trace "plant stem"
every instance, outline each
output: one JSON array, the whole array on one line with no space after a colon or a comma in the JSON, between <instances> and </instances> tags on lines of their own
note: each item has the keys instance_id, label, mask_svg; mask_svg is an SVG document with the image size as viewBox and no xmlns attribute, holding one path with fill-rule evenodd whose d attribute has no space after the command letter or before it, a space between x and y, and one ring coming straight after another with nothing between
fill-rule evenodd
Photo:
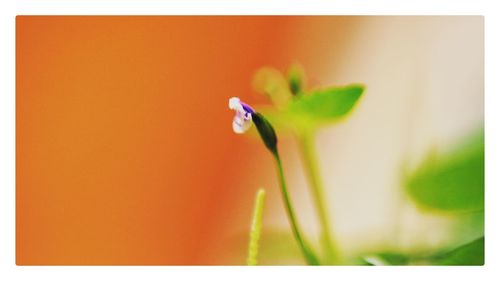
<instances>
[{"instance_id":1,"label":"plant stem","mask_svg":"<svg viewBox=\"0 0 500 281\"><path fill-rule=\"evenodd\" d=\"M319 169L317 163L317 158L314 144L313 133L309 131L299 135L299 143L301 150L307 176L308 176L317 213L321 227L320 241L322 246L325 251L325 257L328 264L332 264L336 262L338 258L338 251L333 240L328 212L325 202L324 190L320 175Z\"/></svg>"},{"instance_id":2,"label":"plant stem","mask_svg":"<svg viewBox=\"0 0 500 281\"><path fill-rule=\"evenodd\" d=\"M282 194L283 199L287 213L292 229L293 234L298 243L306 261L310 265L319 265L319 260L303 238L302 237L294 211L292 207L287 188L285 180L281 161L278 152L273 153L276 162Z\"/></svg>"},{"instance_id":3,"label":"plant stem","mask_svg":"<svg viewBox=\"0 0 500 281\"><path fill-rule=\"evenodd\" d=\"M257 259L259 244L259 240L261 232L262 225L263 207L264 209L265 189L259 189L257 193L255 203L253 216L250 234L250 238L248 252L247 261L247 265L257 265Z\"/></svg>"}]
</instances>

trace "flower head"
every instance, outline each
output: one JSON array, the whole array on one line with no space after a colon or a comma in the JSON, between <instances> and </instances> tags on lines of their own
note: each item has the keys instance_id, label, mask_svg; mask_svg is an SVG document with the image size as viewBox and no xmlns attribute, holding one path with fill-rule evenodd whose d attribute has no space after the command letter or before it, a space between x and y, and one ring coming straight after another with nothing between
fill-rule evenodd
<instances>
[{"instance_id":1,"label":"flower head","mask_svg":"<svg viewBox=\"0 0 500 281\"><path fill-rule=\"evenodd\" d=\"M277 139L276 134L273 127L266 119L263 115L255 111L255 110L245 103L240 101L240 99L236 97L229 98L229 109L235 110L236 114L233 120L232 127L233 125L233 131L238 134L246 132L251 126L253 122L256 126L257 130L266 147L274 154L277 154Z\"/></svg>"},{"instance_id":2,"label":"flower head","mask_svg":"<svg viewBox=\"0 0 500 281\"><path fill-rule=\"evenodd\" d=\"M232 127L235 133L241 134L247 131L251 127L252 123L252 116L255 112L250 106L243 102L237 97L233 97L229 99L229 109L235 110L236 114L233 119Z\"/></svg>"}]
</instances>

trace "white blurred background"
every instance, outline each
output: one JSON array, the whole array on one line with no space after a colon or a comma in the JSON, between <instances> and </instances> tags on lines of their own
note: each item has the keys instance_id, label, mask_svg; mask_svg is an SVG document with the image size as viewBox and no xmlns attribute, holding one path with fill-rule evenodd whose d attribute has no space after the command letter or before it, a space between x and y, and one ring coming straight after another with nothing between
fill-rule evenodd
<instances>
[{"instance_id":1,"label":"white blurred background","mask_svg":"<svg viewBox=\"0 0 500 281\"><path fill-rule=\"evenodd\" d=\"M367 85L364 96L349 118L340 124L320 130L316 142L323 180L326 188L328 206L333 225L332 230L342 251L351 255L373 250L425 251L447 246L472 237L475 233L453 233L455 218L446 214L437 214L418 209L405 195L400 182L403 164L413 167L432 149L443 150L473 131L484 126L484 52L483 17L340 17L331 28L333 39L323 38L325 26L312 26L297 31L296 38L303 44L294 44L297 54L315 46L321 51L321 42L335 42L335 52L324 52L325 56L303 63L311 83L322 85L341 85L359 82ZM286 173L301 223L311 237L319 233L317 221L297 146L293 139L286 139L281 142ZM272 209L266 212L264 227L289 229L277 185L269 188L271 202L265 205ZM315 28L324 29L320 34L311 33ZM314 66L314 72L307 69L308 64Z\"/></svg>"}]
</instances>

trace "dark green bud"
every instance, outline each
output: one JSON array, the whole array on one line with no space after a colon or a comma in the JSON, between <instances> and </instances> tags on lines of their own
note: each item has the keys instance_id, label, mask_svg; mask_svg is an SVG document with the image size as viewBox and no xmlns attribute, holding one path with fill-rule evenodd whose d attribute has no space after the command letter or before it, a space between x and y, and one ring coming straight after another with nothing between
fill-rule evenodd
<instances>
[{"instance_id":1,"label":"dark green bud","mask_svg":"<svg viewBox=\"0 0 500 281\"><path fill-rule=\"evenodd\" d=\"M252 114L252 119L259 133L259 134L265 145L272 153L276 155L277 153L277 137L274 129L267 119L261 114L257 112L256 112Z\"/></svg>"},{"instance_id":2,"label":"dark green bud","mask_svg":"<svg viewBox=\"0 0 500 281\"><path fill-rule=\"evenodd\" d=\"M289 68L288 73L288 80L289 88L292 94L296 96L300 94L302 91L304 86L305 80L304 82L305 76L303 70L300 65L296 64L294 64Z\"/></svg>"},{"instance_id":3,"label":"dark green bud","mask_svg":"<svg viewBox=\"0 0 500 281\"><path fill-rule=\"evenodd\" d=\"M298 95L301 90L301 81L297 78L299 77L290 77L289 83L289 87L292 94L296 96L297 95Z\"/></svg>"}]
</instances>

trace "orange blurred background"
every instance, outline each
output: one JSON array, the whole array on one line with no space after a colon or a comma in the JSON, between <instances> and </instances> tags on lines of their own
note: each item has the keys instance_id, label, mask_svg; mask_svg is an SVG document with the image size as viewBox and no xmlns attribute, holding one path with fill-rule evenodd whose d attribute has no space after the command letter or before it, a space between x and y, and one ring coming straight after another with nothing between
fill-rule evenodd
<instances>
[{"instance_id":1,"label":"orange blurred background","mask_svg":"<svg viewBox=\"0 0 500 281\"><path fill-rule=\"evenodd\" d=\"M178 16L133 17L129 16L17 16L16 32L16 260L19 265L91 264L102 265L185 265L244 264L247 239L255 192L261 186L268 191L264 212L264 231L278 230L290 233L280 196L272 160L259 139L233 133L231 127L233 112L228 109L228 97L237 96L251 105L265 104L269 101L251 88L252 77L259 68L269 65L283 71L296 60L305 68L310 86L322 86L364 83L367 90L358 107L345 123L318 131L316 143L327 202L335 234L341 250L350 255L388 246L392 249L435 249L449 242L449 218L424 214L409 202L401 188L401 162L417 163L431 147L444 149L465 133L484 125L484 57L483 18L475 16L402 17ZM317 246L317 222L295 140L280 135L280 149L286 176L299 220L313 246ZM303 259L285 261L281 257L267 263L300 263Z\"/></svg>"},{"instance_id":2,"label":"orange blurred background","mask_svg":"<svg viewBox=\"0 0 500 281\"><path fill-rule=\"evenodd\" d=\"M297 42L294 33L305 23L316 20L335 22L335 18L279 17L110 17L18 16L16 36L16 131L16 211L17 215L16 248L17 264L217 264L216 255L224 249L223 233L234 224L247 226L250 220L254 191L265 182L267 173L255 169L271 169L271 175L266 178L273 181L274 169L260 142L236 135L231 131L232 113L227 107L228 97L239 96L249 103L265 103L266 99L255 94L251 88L251 79L255 71L263 65L271 65L283 69L296 59L307 62L306 57L298 58L290 44ZM262 165L250 167L246 164L248 158L264 160ZM248 168L252 170L252 179L240 179Z\"/></svg>"}]
</instances>

